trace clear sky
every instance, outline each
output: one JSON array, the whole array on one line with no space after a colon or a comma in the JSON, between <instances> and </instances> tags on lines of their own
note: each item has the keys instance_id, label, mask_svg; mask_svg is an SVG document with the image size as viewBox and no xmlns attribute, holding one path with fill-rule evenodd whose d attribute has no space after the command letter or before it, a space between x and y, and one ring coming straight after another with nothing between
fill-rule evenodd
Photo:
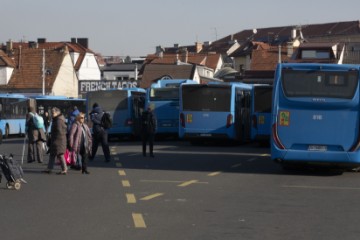
<instances>
[{"instance_id":1,"label":"clear sky","mask_svg":"<svg viewBox=\"0 0 360 240\"><path fill-rule=\"evenodd\" d=\"M303 0L299 1L277 0L270 1L266 0L248 1L236 0L58 0L3 0L0 5L1 13L0 43L4 43L10 39L14 41L35 41L39 38L45 38L49 41L70 41L71 37L89 38L89 48L105 56L143 56L155 52L156 46L170 47L174 44L185 45L192 45L196 42L213 41L246 29L296 25L302 25L346 21L355 21L360 20L360 0L343 0L339 1L321 0Z\"/></svg>"}]
</instances>

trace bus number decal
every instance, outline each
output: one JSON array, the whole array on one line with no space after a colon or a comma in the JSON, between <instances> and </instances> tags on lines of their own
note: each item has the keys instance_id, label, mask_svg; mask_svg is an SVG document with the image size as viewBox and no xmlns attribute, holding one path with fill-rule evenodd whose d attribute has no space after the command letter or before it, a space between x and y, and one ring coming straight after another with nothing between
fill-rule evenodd
<instances>
[{"instance_id":1,"label":"bus number decal","mask_svg":"<svg viewBox=\"0 0 360 240\"><path fill-rule=\"evenodd\" d=\"M279 115L280 117L280 126L289 126L290 122L290 112L288 111L280 111Z\"/></svg>"},{"instance_id":2,"label":"bus number decal","mask_svg":"<svg viewBox=\"0 0 360 240\"><path fill-rule=\"evenodd\" d=\"M187 114L186 117L186 122L188 123L192 123L192 114Z\"/></svg>"},{"instance_id":3,"label":"bus number decal","mask_svg":"<svg viewBox=\"0 0 360 240\"><path fill-rule=\"evenodd\" d=\"M265 116L261 115L259 117L259 124L263 125L264 123L265 125Z\"/></svg>"}]
</instances>

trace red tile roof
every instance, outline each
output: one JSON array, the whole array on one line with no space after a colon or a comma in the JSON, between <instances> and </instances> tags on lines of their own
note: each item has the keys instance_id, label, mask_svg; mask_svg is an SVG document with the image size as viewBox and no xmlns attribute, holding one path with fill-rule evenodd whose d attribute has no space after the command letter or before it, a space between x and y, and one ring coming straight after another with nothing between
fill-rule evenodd
<instances>
[{"instance_id":1,"label":"red tile roof","mask_svg":"<svg viewBox=\"0 0 360 240\"><path fill-rule=\"evenodd\" d=\"M173 79L192 79L194 74L195 65L179 65L171 64L173 65L167 64L149 64L145 65L144 70L142 77L141 84L140 82L140 87L145 88L150 87L151 84L155 82L161 78L165 76L169 76Z\"/></svg>"},{"instance_id":2,"label":"red tile roof","mask_svg":"<svg viewBox=\"0 0 360 240\"><path fill-rule=\"evenodd\" d=\"M12 57L14 60L15 68L11 78L8 85L4 85L0 86L0 89L10 89L14 88L21 89L42 89L42 75L43 49L36 49L26 48L24 49L14 49ZM51 91L53 85L56 78L65 54L64 51L54 50L45 50L45 69L48 70L48 74L45 75L45 87L47 91Z\"/></svg>"}]
</instances>

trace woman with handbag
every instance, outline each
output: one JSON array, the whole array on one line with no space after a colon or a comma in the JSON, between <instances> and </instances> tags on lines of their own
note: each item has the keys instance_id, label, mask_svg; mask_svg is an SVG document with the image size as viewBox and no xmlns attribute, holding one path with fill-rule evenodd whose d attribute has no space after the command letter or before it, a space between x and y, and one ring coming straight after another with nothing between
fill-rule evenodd
<instances>
[{"instance_id":1,"label":"woman with handbag","mask_svg":"<svg viewBox=\"0 0 360 240\"><path fill-rule=\"evenodd\" d=\"M81 112L76 116L76 121L72 124L69 135L69 150L74 152L73 153L77 155L75 156L81 157L81 162L82 174L88 174L91 173L87 171L87 163L91 153L92 145L92 136L89 128L85 122L84 123L84 118L85 114Z\"/></svg>"}]
</instances>

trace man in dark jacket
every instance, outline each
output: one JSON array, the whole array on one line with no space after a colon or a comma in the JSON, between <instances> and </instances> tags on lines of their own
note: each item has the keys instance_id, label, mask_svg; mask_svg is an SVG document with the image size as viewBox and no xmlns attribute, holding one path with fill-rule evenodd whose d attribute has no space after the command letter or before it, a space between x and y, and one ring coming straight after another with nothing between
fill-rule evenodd
<instances>
[{"instance_id":1,"label":"man in dark jacket","mask_svg":"<svg viewBox=\"0 0 360 240\"><path fill-rule=\"evenodd\" d=\"M61 112L58 108L55 107L51 109L52 115L52 120L51 133L50 131L51 137L50 150L50 155L48 164L48 168L43 172L47 173L51 173L54 167L54 165L56 158L60 162L61 166L61 171L56 174L65 175L67 174L67 168L64 156L67 146L67 140L66 135L67 131L67 127L65 118Z\"/></svg>"},{"instance_id":2,"label":"man in dark jacket","mask_svg":"<svg viewBox=\"0 0 360 240\"><path fill-rule=\"evenodd\" d=\"M144 158L146 155L146 147L148 141L149 143L150 157L154 157L153 150L154 139L156 131L157 125L156 117L153 113L151 108L149 107L148 106L147 110L142 113L141 120L141 126L142 146L142 150Z\"/></svg>"},{"instance_id":3,"label":"man in dark jacket","mask_svg":"<svg viewBox=\"0 0 360 240\"><path fill-rule=\"evenodd\" d=\"M43 128L36 128L34 121L35 111L33 107L29 107L28 109L28 113L26 123L26 131L28 138L28 155L27 159L28 163L34 162L36 160L40 163L44 162L43 161L44 152L43 143L46 142L46 136Z\"/></svg>"},{"instance_id":4,"label":"man in dark jacket","mask_svg":"<svg viewBox=\"0 0 360 240\"><path fill-rule=\"evenodd\" d=\"M98 103L93 103L93 108L89 115L91 120L93 124L92 128L93 132L93 139L92 152L90 160L93 160L96 154L98 147L99 143L101 143L103 151L105 158L105 162L110 162L111 159L109 146L108 141L108 135L107 131L101 124L101 120L104 113L104 112Z\"/></svg>"}]
</instances>

